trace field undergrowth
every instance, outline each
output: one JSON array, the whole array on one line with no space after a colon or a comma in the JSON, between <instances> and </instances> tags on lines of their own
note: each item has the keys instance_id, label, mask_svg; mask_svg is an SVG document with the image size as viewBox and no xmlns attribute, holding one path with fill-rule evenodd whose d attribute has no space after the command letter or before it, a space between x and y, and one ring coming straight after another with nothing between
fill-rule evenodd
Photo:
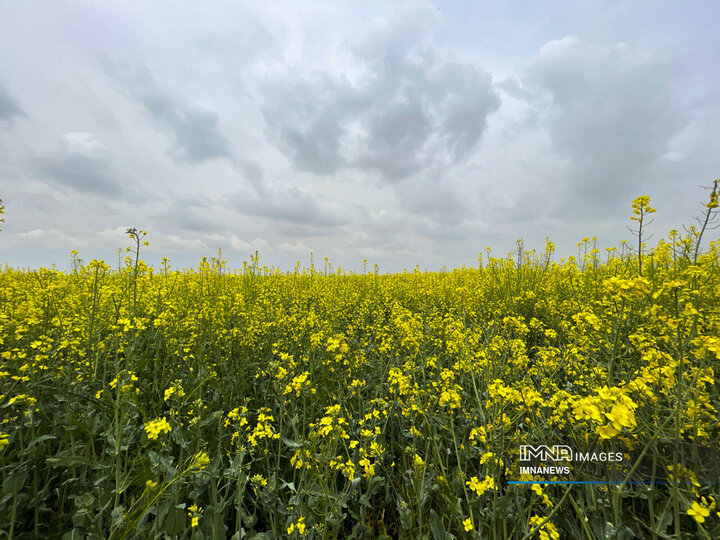
<instances>
[{"instance_id":1,"label":"field undergrowth","mask_svg":"<svg viewBox=\"0 0 720 540\"><path fill-rule=\"evenodd\" d=\"M71 270L0 270L0 528L8 538L493 538L720 538L720 439L718 375L720 352L720 240L698 249L705 227L674 232L651 248L643 246L642 227L652 210L646 197L633 206L639 235L637 249L599 252L592 240L583 240L578 257L555 262L552 242L540 253L519 248L503 259L485 255L477 267L443 272L341 273L311 267L287 273L261 267L256 257L235 271L219 255L190 270L148 267L141 261L145 232L129 229L132 245L125 263L114 269L101 261L84 262L75 256ZM521 445L562 445L578 452L620 454L618 461L561 462L569 474L523 474L519 454ZM717 205L717 196L707 206L708 220ZM599 482L555 485L552 481Z\"/></svg>"}]
</instances>

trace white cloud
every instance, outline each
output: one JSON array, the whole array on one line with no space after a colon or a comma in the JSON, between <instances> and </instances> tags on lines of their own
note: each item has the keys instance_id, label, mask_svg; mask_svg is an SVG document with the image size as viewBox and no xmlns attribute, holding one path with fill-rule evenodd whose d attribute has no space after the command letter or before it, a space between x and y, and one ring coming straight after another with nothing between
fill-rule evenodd
<instances>
[{"instance_id":1,"label":"white cloud","mask_svg":"<svg viewBox=\"0 0 720 540\"><path fill-rule=\"evenodd\" d=\"M62 148L66 153L87 156L94 156L108 152L108 147L96 138L96 134L83 132L66 132L61 137Z\"/></svg>"}]
</instances>

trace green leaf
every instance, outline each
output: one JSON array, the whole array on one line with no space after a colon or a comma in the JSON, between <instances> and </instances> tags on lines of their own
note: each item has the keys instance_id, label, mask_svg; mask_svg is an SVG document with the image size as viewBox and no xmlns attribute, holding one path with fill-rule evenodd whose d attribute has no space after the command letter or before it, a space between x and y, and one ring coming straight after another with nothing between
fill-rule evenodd
<instances>
[{"instance_id":1,"label":"green leaf","mask_svg":"<svg viewBox=\"0 0 720 540\"><path fill-rule=\"evenodd\" d=\"M175 505L169 504L167 510L167 514L162 526L165 532L169 535L176 535L182 533L186 528L186 513L184 508L185 504L179 505Z\"/></svg>"},{"instance_id":2,"label":"green leaf","mask_svg":"<svg viewBox=\"0 0 720 540\"><path fill-rule=\"evenodd\" d=\"M3 482L2 487L3 493L15 495L18 493L24 484L27 474L26 472L17 472L12 474L5 478Z\"/></svg>"},{"instance_id":3,"label":"green leaf","mask_svg":"<svg viewBox=\"0 0 720 540\"><path fill-rule=\"evenodd\" d=\"M283 488L287 487L294 493L296 493L296 488L294 482L289 482L291 483L285 482L283 482L281 486L281 488Z\"/></svg>"},{"instance_id":4,"label":"green leaf","mask_svg":"<svg viewBox=\"0 0 720 540\"><path fill-rule=\"evenodd\" d=\"M76 529L74 529L62 535L62 540L82 540L84 535Z\"/></svg>"},{"instance_id":5,"label":"green leaf","mask_svg":"<svg viewBox=\"0 0 720 540\"><path fill-rule=\"evenodd\" d=\"M39 436L34 439L28 444L27 449L31 449L34 445L39 444L47 440L53 440L57 439L57 437L53 435L45 435Z\"/></svg>"},{"instance_id":6,"label":"green leaf","mask_svg":"<svg viewBox=\"0 0 720 540\"><path fill-rule=\"evenodd\" d=\"M279 437L283 443L288 446L294 448L298 448L302 447L302 443L299 443L291 440L283 436Z\"/></svg>"},{"instance_id":7,"label":"green leaf","mask_svg":"<svg viewBox=\"0 0 720 540\"><path fill-rule=\"evenodd\" d=\"M91 464L90 460L82 456L74 456L61 456L46 458L46 463L52 467L60 467L83 466L88 466Z\"/></svg>"},{"instance_id":8,"label":"green leaf","mask_svg":"<svg viewBox=\"0 0 720 540\"><path fill-rule=\"evenodd\" d=\"M430 509L429 520L430 529L432 533L434 540L446 540L446 533L442 521L435 511L434 509Z\"/></svg>"}]
</instances>

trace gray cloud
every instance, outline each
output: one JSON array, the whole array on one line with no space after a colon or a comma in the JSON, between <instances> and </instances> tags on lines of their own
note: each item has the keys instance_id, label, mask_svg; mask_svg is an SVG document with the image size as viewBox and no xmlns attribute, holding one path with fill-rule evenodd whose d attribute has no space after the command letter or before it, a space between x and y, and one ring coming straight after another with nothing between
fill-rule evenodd
<instances>
[{"instance_id":1,"label":"gray cloud","mask_svg":"<svg viewBox=\"0 0 720 540\"><path fill-rule=\"evenodd\" d=\"M170 198L166 204L166 208L157 214L168 230L174 230L178 228L182 230L204 233L215 233L222 232L227 229L226 225L217 213L217 206L204 197L197 197L178 196Z\"/></svg>"},{"instance_id":2,"label":"gray cloud","mask_svg":"<svg viewBox=\"0 0 720 540\"><path fill-rule=\"evenodd\" d=\"M12 96L7 88L0 82L0 120L11 120L16 117L23 117L27 115L20 105L17 99Z\"/></svg>"},{"instance_id":3,"label":"gray cloud","mask_svg":"<svg viewBox=\"0 0 720 540\"><path fill-rule=\"evenodd\" d=\"M321 174L327 174L335 172L342 166L344 161L341 155L341 139L344 133L343 121L347 113L355 113L364 108L364 104L357 103L352 87L344 76L337 82L326 74L319 74L314 81L306 80L301 74L296 74L288 81L274 81L266 85L265 89L266 100L262 110L269 134L277 146L291 161L298 170Z\"/></svg>"},{"instance_id":4,"label":"gray cloud","mask_svg":"<svg viewBox=\"0 0 720 540\"><path fill-rule=\"evenodd\" d=\"M290 184L280 183L266 185L266 191L259 195L248 192L240 193L233 197L229 207L246 215L262 217L267 219L302 225L308 227L334 227L347 223L347 216L312 193L300 187Z\"/></svg>"},{"instance_id":5,"label":"gray cloud","mask_svg":"<svg viewBox=\"0 0 720 540\"><path fill-rule=\"evenodd\" d=\"M54 185L60 185L72 189L78 193L86 193L108 198L126 195L126 189L113 164L112 154L107 147L91 133L81 132L68 132L61 136L58 143L58 150L52 154L36 157L29 160L31 173Z\"/></svg>"},{"instance_id":6,"label":"gray cloud","mask_svg":"<svg viewBox=\"0 0 720 540\"><path fill-rule=\"evenodd\" d=\"M71 154L36 158L31 161L32 169L37 176L72 189L80 193L87 193L107 197L116 197L122 195L124 191L119 179L107 161L100 157Z\"/></svg>"},{"instance_id":7,"label":"gray cloud","mask_svg":"<svg viewBox=\"0 0 720 540\"><path fill-rule=\"evenodd\" d=\"M167 123L175 133L176 139L169 151L174 159L192 163L220 157L230 157L230 143L219 131L219 124L217 115L211 111L186 109L181 109L166 119L160 119Z\"/></svg>"},{"instance_id":8,"label":"gray cloud","mask_svg":"<svg viewBox=\"0 0 720 540\"><path fill-rule=\"evenodd\" d=\"M638 189L650 187L658 177L658 168L664 165L662 158L668 151L668 141L689 121L680 102L671 60L662 57L643 55L624 44L604 48L590 45L575 36L569 36L546 44L524 78L525 94L516 94L533 100L536 105L545 109L544 125L548 130L556 150L571 160L571 171L561 203L573 202L573 208L562 208L562 212L577 211L582 215L589 211L605 212L603 202L626 201ZM549 102L542 99L543 92L550 98Z\"/></svg>"},{"instance_id":9,"label":"gray cloud","mask_svg":"<svg viewBox=\"0 0 720 540\"><path fill-rule=\"evenodd\" d=\"M106 72L119 82L124 85L132 97L141 103L152 118L156 125L173 136L173 142L166 152L175 162L197 163L218 158L232 158L231 144L220 128L219 118L216 113L201 107L190 105L160 90L146 68L135 70L127 66L106 62Z\"/></svg>"},{"instance_id":10,"label":"gray cloud","mask_svg":"<svg viewBox=\"0 0 720 540\"><path fill-rule=\"evenodd\" d=\"M432 54L413 45L413 34L408 32L402 40L390 32L385 38L385 47L355 47L352 52L357 66L362 66L363 74L353 83L346 76L334 77L327 73L315 74L309 77L294 73L289 80L267 82L263 114L270 138L291 161L296 169L321 174L332 174L346 168L375 173L385 181L399 181L439 163L448 167L464 161L477 146L487 125L487 116L499 108L500 100L492 85L491 77L473 64L437 61Z\"/></svg>"},{"instance_id":11,"label":"gray cloud","mask_svg":"<svg viewBox=\"0 0 720 540\"><path fill-rule=\"evenodd\" d=\"M264 175L262 167L254 161L249 159L235 158L235 164L257 189L261 189L263 179Z\"/></svg>"},{"instance_id":12,"label":"gray cloud","mask_svg":"<svg viewBox=\"0 0 720 540\"><path fill-rule=\"evenodd\" d=\"M473 203L466 195L467 187L461 183L454 182L452 177L447 174L440 165L430 167L417 176L412 182L401 182L394 186L394 191L403 209L431 220L438 225L444 226L457 224L475 214Z\"/></svg>"}]
</instances>

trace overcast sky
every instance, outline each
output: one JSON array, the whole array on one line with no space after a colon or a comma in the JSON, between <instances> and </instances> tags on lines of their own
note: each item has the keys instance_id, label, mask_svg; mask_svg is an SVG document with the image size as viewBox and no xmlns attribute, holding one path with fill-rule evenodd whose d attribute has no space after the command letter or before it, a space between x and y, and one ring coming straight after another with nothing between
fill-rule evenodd
<instances>
[{"instance_id":1,"label":"overcast sky","mask_svg":"<svg viewBox=\"0 0 720 540\"><path fill-rule=\"evenodd\" d=\"M82 258L117 261L116 249L129 245L123 231L132 225L149 231L146 260L154 264L165 255L178 266L190 266L221 248L234 268L258 249L262 262L291 270L297 260L307 265L310 252L346 269L361 269L363 257L387 271L473 264L487 245L502 256L522 237L528 247L542 249L546 236L557 244L559 255L573 254L580 239L597 235L603 248L629 238L630 200L643 193L651 196L658 211L652 229L658 238L692 221L707 196L701 188L720 175L720 2L635 1L333 2L77 2L0 0L0 196L6 203L6 222L0 235L0 261L16 266L67 265L70 250L78 249Z\"/></svg>"}]
</instances>

